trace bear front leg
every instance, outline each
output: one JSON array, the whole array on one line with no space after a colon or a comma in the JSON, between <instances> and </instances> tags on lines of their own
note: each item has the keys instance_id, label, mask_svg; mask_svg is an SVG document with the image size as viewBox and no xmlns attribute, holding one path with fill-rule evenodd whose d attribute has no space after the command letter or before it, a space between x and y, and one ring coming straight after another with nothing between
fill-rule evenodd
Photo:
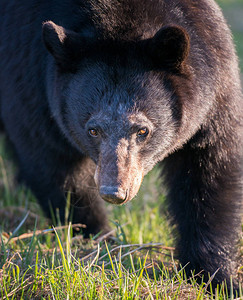
<instances>
[{"instance_id":1,"label":"bear front leg","mask_svg":"<svg viewBox=\"0 0 243 300\"><path fill-rule=\"evenodd\" d=\"M108 224L105 208L105 204L104 200L100 196L97 187L94 180L94 175L96 167L94 163L87 157L83 159L81 164L76 164L74 168L71 169L71 171L66 178L64 188L67 193L70 193L71 201L71 210L70 215L73 223L84 223L87 227L82 230L85 237L89 237L90 234L95 234L100 233L104 234L110 231L110 228Z\"/></svg>"},{"instance_id":2,"label":"bear front leg","mask_svg":"<svg viewBox=\"0 0 243 300\"><path fill-rule=\"evenodd\" d=\"M52 218L51 209L55 214L58 212L60 220L64 225L65 219L65 211L67 204L67 199L69 192L71 201L69 219L73 223L80 223L86 225L86 228L82 229L83 236L88 238L90 234L107 233L110 229L108 223L104 205L104 202L99 195L93 177L95 168L94 164L89 158L81 157L72 162L63 163L63 159L58 162L58 156L52 156L52 160L45 161L45 165L38 163L43 161L41 158L36 161L29 161L21 164L22 168L20 166L20 181L27 185L34 193L38 200L38 201L48 218Z\"/></svg>"},{"instance_id":3,"label":"bear front leg","mask_svg":"<svg viewBox=\"0 0 243 300\"><path fill-rule=\"evenodd\" d=\"M177 230L179 235L177 248L180 262L182 266L186 265L186 272L189 278L194 270L196 274L203 274L205 283L209 280L209 274L214 276L212 283L214 288L219 283L225 280L229 289L231 285L230 277L232 276L235 290L240 287L236 279L237 271L237 246L241 224L242 209L241 211L242 191L240 183L240 163L236 156L227 152L227 159L223 159L223 155L218 155L215 148L210 151L209 147L199 149L186 145L183 149L173 154L165 160L165 178L169 189L168 194L169 208L174 221L177 225Z\"/></svg>"}]
</instances>

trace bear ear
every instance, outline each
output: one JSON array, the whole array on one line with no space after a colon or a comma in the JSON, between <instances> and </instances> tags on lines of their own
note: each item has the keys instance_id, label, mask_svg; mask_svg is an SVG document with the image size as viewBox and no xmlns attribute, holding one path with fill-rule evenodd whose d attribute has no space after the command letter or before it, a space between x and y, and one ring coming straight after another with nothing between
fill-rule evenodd
<instances>
[{"instance_id":1,"label":"bear ear","mask_svg":"<svg viewBox=\"0 0 243 300\"><path fill-rule=\"evenodd\" d=\"M157 66L165 66L175 68L179 68L183 62L187 57L189 53L190 43L190 39L188 34L182 27L171 25L173 26L166 26L161 28L154 36L151 40L150 47L149 51L153 61Z\"/></svg>"},{"instance_id":2,"label":"bear ear","mask_svg":"<svg viewBox=\"0 0 243 300\"><path fill-rule=\"evenodd\" d=\"M84 48L83 41L82 37L78 34L72 31L66 29L61 26L56 25L53 21L48 21L43 23L42 32L43 40L46 47L48 51L52 54L61 70L66 71L73 71L78 60L81 56Z\"/></svg>"}]
</instances>

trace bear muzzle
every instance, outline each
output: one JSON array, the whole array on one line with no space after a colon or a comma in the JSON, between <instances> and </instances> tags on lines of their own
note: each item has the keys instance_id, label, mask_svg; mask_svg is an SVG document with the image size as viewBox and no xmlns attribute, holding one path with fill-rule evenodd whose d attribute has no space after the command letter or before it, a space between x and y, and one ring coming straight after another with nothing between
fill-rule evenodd
<instances>
[{"instance_id":1,"label":"bear muzzle","mask_svg":"<svg viewBox=\"0 0 243 300\"><path fill-rule=\"evenodd\" d=\"M110 203L115 204L123 204L133 199L137 193L139 189L144 175L143 169L141 166L139 157L135 148L130 147L129 142L125 139L121 139L117 143L116 147L111 147L112 143L108 143L104 144L103 150L100 155L99 159L94 176L94 179L100 195L104 200Z\"/></svg>"},{"instance_id":2,"label":"bear muzzle","mask_svg":"<svg viewBox=\"0 0 243 300\"><path fill-rule=\"evenodd\" d=\"M102 199L110 203L115 204L124 204L134 198L139 190L143 179L143 172L128 172L122 176L124 180L118 180L113 176L108 176L102 172L103 170L100 171L98 167L97 167L94 178L100 195Z\"/></svg>"},{"instance_id":3,"label":"bear muzzle","mask_svg":"<svg viewBox=\"0 0 243 300\"><path fill-rule=\"evenodd\" d=\"M106 186L102 185L99 190L100 194L101 197L106 201L113 204L120 204L125 203L128 199L128 190L125 190L120 188L116 186Z\"/></svg>"}]
</instances>

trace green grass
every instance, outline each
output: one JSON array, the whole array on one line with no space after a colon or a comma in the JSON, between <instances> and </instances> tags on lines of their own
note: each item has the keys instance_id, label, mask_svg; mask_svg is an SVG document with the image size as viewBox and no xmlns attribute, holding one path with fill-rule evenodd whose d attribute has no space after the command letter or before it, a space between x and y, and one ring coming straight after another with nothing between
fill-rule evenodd
<instances>
[{"instance_id":1,"label":"green grass","mask_svg":"<svg viewBox=\"0 0 243 300\"><path fill-rule=\"evenodd\" d=\"M106 205L114 228L113 236L107 245L101 235L85 241L81 235L72 237L72 230L70 226L58 227L54 230L48 226L44 217L39 215L39 207L33 196L27 189L15 186L12 181L13 167L5 155L6 153L2 152L3 161L1 170L2 196L0 213L1 227L0 266L0 299L161 299L232 299L221 286L215 298L206 292L206 284L202 282L199 286L192 277L188 282L174 255L172 228L168 225L168 218L164 198L161 194L157 168L145 178L138 196L126 206L118 206Z\"/></svg>"},{"instance_id":2,"label":"green grass","mask_svg":"<svg viewBox=\"0 0 243 300\"><path fill-rule=\"evenodd\" d=\"M3 245L1 251L5 257L4 262L1 267L1 299L230 299L226 292L219 288L216 298L205 293L206 284L198 285L193 278L187 283L182 269L178 269L177 264L169 254L170 249L159 244L141 245L133 245L129 244L116 246L112 246L102 242L90 241L88 246L82 239L71 239L70 226L66 233L60 232L46 238L53 243L52 247L45 245L49 243L33 235L27 242L15 241L7 243L7 248Z\"/></svg>"},{"instance_id":3,"label":"green grass","mask_svg":"<svg viewBox=\"0 0 243 300\"><path fill-rule=\"evenodd\" d=\"M179 265L174 254L174 238L172 233L173 229L169 226L168 215L157 169L153 170L145 179L138 195L133 201L124 206L117 206L107 205L112 226L114 230L113 236L107 243L99 236L85 241L80 234L73 238L72 232L76 228L57 226L55 232L49 225L41 213L39 207L30 191L23 187L16 186L14 182L15 167L11 161L11 157L5 149L2 136L0 142L0 276L0 299L166 299L214 299L219 300L233 298L220 286L215 297L206 292L207 283L197 284L193 278L186 280L183 269ZM239 26L241 20L237 21L239 14L234 12L243 11L243 0L223 0L219 2L231 24L239 55L243 60L243 27ZM242 59L240 64L243 71ZM232 20L232 15L237 18Z\"/></svg>"}]
</instances>

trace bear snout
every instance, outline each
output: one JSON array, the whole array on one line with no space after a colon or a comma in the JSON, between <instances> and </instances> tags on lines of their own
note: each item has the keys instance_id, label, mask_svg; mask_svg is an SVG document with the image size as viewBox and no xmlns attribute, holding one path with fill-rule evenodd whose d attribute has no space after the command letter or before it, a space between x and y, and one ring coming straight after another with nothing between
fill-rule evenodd
<instances>
[{"instance_id":1,"label":"bear snout","mask_svg":"<svg viewBox=\"0 0 243 300\"><path fill-rule=\"evenodd\" d=\"M109 149L105 148L106 151L103 151L100 156L99 162L98 162L94 176L94 180L98 189L100 195L102 199L110 203L115 204L123 204L133 199L136 195L141 185L143 179L144 173L139 161L139 155L134 151L128 151L128 147L123 147L121 150L120 144L117 148L113 149Z\"/></svg>"},{"instance_id":2,"label":"bear snout","mask_svg":"<svg viewBox=\"0 0 243 300\"><path fill-rule=\"evenodd\" d=\"M125 203L128 197L128 191L120 188L116 186L110 186L102 185L99 190L100 194L100 195L102 198L104 200L110 203L115 204L120 204Z\"/></svg>"}]
</instances>

